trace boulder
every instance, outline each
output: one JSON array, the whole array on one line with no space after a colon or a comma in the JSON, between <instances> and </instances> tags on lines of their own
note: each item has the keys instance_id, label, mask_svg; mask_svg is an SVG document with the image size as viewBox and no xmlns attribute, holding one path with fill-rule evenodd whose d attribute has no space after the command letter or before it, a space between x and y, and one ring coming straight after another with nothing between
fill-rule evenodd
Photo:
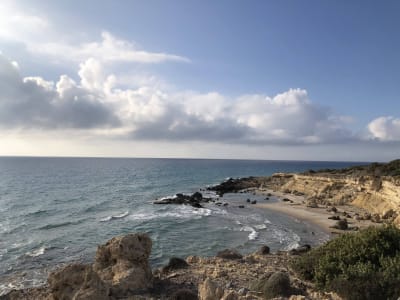
<instances>
[{"instance_id":1,"label":"boulder","mask_svg":"<svg viewBox=\"0 0 400 300\"><path fill-rule=\"evenodd\" d=\"M162 269L163 272L171 272L169 271L185 268L189 266L187 262L183 259L176 257L172 257L171 259L170 257L169 263L165 266Z\"/></svg>"},{"instance_id":2,"label":"boulder","mask_svg":"<svg viewBox=\"0 0 400 300\"><path fill-rule=\"evenodd\" d=\"M268 299L269 299L281 296L285 297L291 295L290 279L289 278L288 274L283 272L276 272L269 277L264 286L263 293L267 300Z\"/></svg>"},{"instance_id":3,"label":"boulder","mask_svg":"<svg viewBox=\"0 0 400 300\"><path fill-rule=\"evenodd\" d=\"M212 300L221 299L221 298L224 294L224 290L209 278L206 278L204 282L200 284L199 283L198 291L199 299L202 300Z\"/></svg>"},{"instance_id":4,"label":"boulder","mask_svg":"<svg viewBox=\"0 0 400 300\"><path fill-rule=\"evenodd\" d=\"M233 260L236 259L242 259L243 257L238 251L231 249L226 249L217 253L216 257Z\"/></svg>"},{"instance_id":5,"label":"boulder","mask_svg":"<svg viewBox=\"0 0 400 300\"><path fill-rule=\"evenodd\" d=\"M55 299L71 299L82 300L86 299L91 300L103 300L109 299L110 287L100 279L98 275L95 273L90 265L78 264L71 264L54 272L49 275L48 280L49 289L51 296Z\"/></svg>"},{"instance_id":6,"label":"boulder","mask_svg":"<svg viewBox=\"0 0 400 300\"><path fill-rule=\"evenodd\" d=\"M104 282L111 286L113 295L122 296L126 295L131 291L143 291L153 286L153 278L148 259L151 251L152 242L147 234L138 233L136 234L130 234L123 236L115 237L110 240L104 245L99 246L96 253L95 261L93 265L93 269Z\"/></svg>"},{"instance_id":7,"label":"boulder","mask_svg":"<svg viewBox=\"0 0 400 300\"><path fill-rule=\"evenodd\" d=\"M193 201L198 202L202 201L203 197L203 196L200 192L196 192L190 196L190 200Z\"/></svg>"},{"instance_id":8,"label":"boulder","mask_svg":"<svg viewBox=\"0 0 400 300\"><path fill-rule=\"evenodd\" d=\"M250 289L262 293L266 299L270 299L278 297L286 297L291 295L291 291L290 280L288 274L284 272L278 272L274 273L266 273L266 275L260 279L255 281L250 285Z\"/></svg>"},{"instance_id":9,"label":"boulder","mask_svg":"<svg viewBox=\"0 0 400 300\"><path fill-rule=\"evenodd\" d=\"M168 298L171 300L198 300L198 298L197 294L192 291L188 289L180 289L176 291Z\"/></svg>"},{"instance_id":10,"label":"boulder","mask_svg":"<svg viewBox=\"0 0 400 300\"><path fill-rule=\"evenodd\" d=\"M375 223L380 223L382 222L381 218L379 214L376 213L371 216L371 221Z\"/></svg>"},{"instance_id":11,"label":"boulder","mask_svg":"<svg viewBox=\"0 0 400 300\"><path fill-rule=\"evenodd\" d=\"M261 255L268 255L270 252L270 248L268 246L264 245L265 246L261 246L257 251L256 254Z\"/></svg>"},{"instance_id":12,"label":"boulder","mask_svg":"<svg viewBox=\"0 0 400 300\"><path fill-rule=\"evenodd\" d=\"M258 201L255 200L251 201L251 204L256 204L257 202Z\"/></svg>"},{"instance_id":13,"label":"boulder","mask_svg":"<svg viewBox=\"0 0 400 300\"><path fill-rule=\"evenodd\" d=\"M290 250L289 253L289 254L294 255L299 255L307 252L311 250L311 246L309 244L305 244L305 245L300 246L296 248Z\"/></svg>"},{"instance_id":14,"label":"boulder","mask_svg":"<svg viewBox=\"0 0 400 300\"><path fill-rule=\"evenodd\" d=\"M331 227L333 228L341 230L347 230L348 228L348 224L347 219L342 219L338 221L337 221L335 225Z\"/></svg>"}]
</instances>

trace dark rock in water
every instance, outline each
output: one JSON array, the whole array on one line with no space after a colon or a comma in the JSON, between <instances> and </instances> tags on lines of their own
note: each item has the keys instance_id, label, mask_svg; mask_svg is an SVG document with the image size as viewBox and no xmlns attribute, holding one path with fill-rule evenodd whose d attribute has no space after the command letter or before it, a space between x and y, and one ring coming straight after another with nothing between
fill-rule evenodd
<instances>
[{"instance_id":1,"label":"dark rock in water","mask_svg":"<svg viewBox=\"0 0 400 300\"><path fill-rule=\"evenodd\" d=\"M240 178L236 179L230 178L227 180L218 185L211 187L208 188L208 190L211 190L216 192L217 194L222 195L226 193L236 193L242 190L244 190L250 188L256 188L260 186L260 179L256 177L249 177L245 178Z\"/></svg>"},{"instance_id":2,"label":"dark rock in water","mask_svg":"<svg viewBox=\"0 0 400 300\"><path fill-rule=\"evenodd\" d=\"M241 208L245 208L245 206L244 205L240 205L237 207Z\"/></svg>"},{"instance_id":3,"label":"dark rock in water","mask_svg":"<svg viewBox=\"0 0 400 300\"><path fill-rule=\"evenodd\" d=\"M185 268L189 266L187 262L183 259L176 257L172 257L171 259L170 257L169 263L165 266L162 269L163 272L171 272L169 271Z\"/></svg>"},{"instance_id":4,"label":"dark rock in water","mask_svg":"<svg viewBox=\"0 0 400 300\"><path fill-rule=\"evenodd\" d=\"M224 203L223 206L228 206L228 203Z\"/></svg>"},{"instance_id":5,"label":"dark rock in water","mask_svg":"<svg viewBox=\"0 0 400 300\"><path fill-rule=\"evenodd\" d=\"M248 198L246 201L246 202L250 203L252 201Z\"/></svg>"},{"instance_id":6,"label":"dark rock in water","mask_svg":"<svg viewBox=\"0 0 400 300\"><path fill-rule=\"evenodd\" d=\"M170 297L169 299L172 300L198 300L198 298L197 293L194 292L188 289L182 289L175 291Z\"/></svg>"},{"instance_id":7,"label":"dark rock in water","mask_svg":"<svg viewBox=\"0 0 400 300\"><path fill-rule=\"evenodd\" d=\"M242 259L243 257L238 251L231 249L226 249L217 253L216 257L222 258L225 259L232 259L230 260L238 259Z\"/></svg>"},{"instance_id":8,"label":"dark rock in water","mask_svg":"<svg viewBox=\"0 0 400 300\"><path fill-rule=\"evenodd\" d=\"M290 202L290 199L286 198L283 198L282 201L286 202Z\"/></svg>"},{"instance_id":9,"label":"dark rock in water","mask_svg":"<svg viewBox=\"0 0 400 300\"><path fill-rule=\"evenodd\" d=\"M261 255L266 255L270 253L270 248L268 246L264 245L265 246L261 246L261 247L256 253L256 254Z\"/></svg>"},{"instance_id":10,"label":"dark rock in water","mask_svg":"<svg viewBox=\"0 0 400 300\"><path fill-rule=\"evenodd\" d=\"M304 253L305 253L311 250L311 246L308 244L304 244L306 245L303 245L289 251L289 254L294 255L298 255Z\"/></svg>"},{"instance_id":11,"label":"dark rock in water","mask_svg":"<svg viewBox=\"0 0 400 300\"><path fill-rule=\"evenodd\" d=\"M269 200L271 198L267 197L266 196L265 200Z\"/></svg>"},{"instance_id":12,"label":"dark rock in water","mask_svg":"<svg viewBox=\"0 0 400 300\"><path fill-rule=\"evenodd\" d=\"M336 215L328 217L328 219L335 220L340 220L340 216Z\"/></svg>"},{"instance_id":13,"label":"dark rock in water","mask_svg":"<svg viewBox=\"0 0 400 300\"><path fill-rule=\"evenodd\" d=\"M270 193L268 193L267 196L270 197L273 195Z\"/></svg>"},{"instance_id":14,"label":"dark rock in water","mask_svg":"<svg viewBox=\"0 0 400 300\"><path fill-rule=\"evenodd\" d=\"M200 203L212 201L212 199L208 198L204 198L202 194L199 192L195 192L195 193L189 196L190 195L185 195L181 193L176 194L175 197L170 198L166 198L154 201L153 204L187 204L197 208L200 208L204 207L200 205Z\"/></svg>"},{"instance_id":15,"label":"dark rock in water","mask_svg":"<svg viewBox=\"0 0 400 300\"><path fill-rule=\"evenodd\" d=\"M255 200L251 201L251 204L256 204L257 202L258 201Z\"/></svg>"},{"instance_id":16,"label":"dark rock in water","mask_svg":"<svg viewBox=\"0 0 400 300\"><path fill-rule=\"evenodd\" d=\"M203 195L199 192L196 192L190 196L190 200L192 201L199 202L203 199Z\"/></svg>"}]
</instances>

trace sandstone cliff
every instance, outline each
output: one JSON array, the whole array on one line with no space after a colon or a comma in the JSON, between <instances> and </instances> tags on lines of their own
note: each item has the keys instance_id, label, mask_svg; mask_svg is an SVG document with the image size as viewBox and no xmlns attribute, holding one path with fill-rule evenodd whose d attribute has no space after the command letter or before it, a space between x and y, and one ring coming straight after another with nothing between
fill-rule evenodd
<instances>
[{"instance_id":1,"label":"sandstone cliff","mask_svg":"<svg viewBox=\"0 0 400 300\"><path fill-rule=\"evenodd\" d=\"M337 205L350 204L364 209L373 214L377 214L374 219L393 221L396 225L400 226L400 160L396 160L386 164L373 164L336 170L328 169L317 171L311 170L307 172L298 174L292 173L278 173L268 177L252 177L240 179L231 179L218 186L211 188L219 193L234 192L244 188L265 188L298 195L304 195L307 201L310 205L314 204Z\"/></svg>"}]
</instances>

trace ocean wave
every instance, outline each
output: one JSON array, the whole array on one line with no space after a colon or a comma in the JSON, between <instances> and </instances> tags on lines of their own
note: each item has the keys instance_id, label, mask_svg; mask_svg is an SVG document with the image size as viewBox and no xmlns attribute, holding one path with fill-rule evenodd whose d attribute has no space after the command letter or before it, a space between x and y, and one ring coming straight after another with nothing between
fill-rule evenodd
<instances>
[{"instance_id":1,"label":"ocean wave","mask_svg":"<svg viewBox=\"0 0 400 300\"><path fill-rule=\"evenodd\" d=\"M127 211L123 213L118 215L114 215L108 216L100 220L100 222L107 222L112 220L124 218L128 216L129 215L129 211Z\"/></svg>"},{"instance_id":2,"label":"ocean wave","mask_svg":"<svg viewBox=\"0 0 400 300\"><path fill-rule=\"evenodd\" d=\"M260 225L255 225L254 227L259 230L266 229L267 228L266 224L258 224Z\"/></svg>"},{"instance_id":3,"label":"ocean wave","mask_svg":"<svg viewBox=\"0 0 400 300\"><path fill-rule=\"evenodd\" d=\"M248 234L248 239L250 240L254 240L258 238L259 234L253 227L249 226L245 226L241 228L240 231L250 232L249 236Z\"/></svg>"},{"instance_id":4,"label":"ocean wave","mask_svg":"<svg viewBox=\"0 0 400 300\"><path fill-rule=\"evenodd\" d=\"M42 255L43 255L48 248L44 246L41 247L37 249L35 249L26 253L26 256L35 257Z\"/></svg>"},{"instance_id":5,"label":"ocean wave","mask_svg":"<svg viewBox=\"0 0 400 300\"><path fill-rule=\"evenodd\" d=\"M36 211L27 213L27 214L24 215L26 216L39 216L47 214L50 211L46 210L38 210Z\"/></svg>"},{"instance_id":6,"label":"ocean wave","mask_svg":"<svg viewBox=\"0 0 400 300\"><path fill-rule=\"evenodd\" d=\"M83 222L83 220L79 220L74 222L68 221L70 222L55 223L51 224L47 224L43 226L38 228L40 230L46 230L53 229L57 228L71 225L75 225L79 224Z\"/></svg>"}]
</instances>

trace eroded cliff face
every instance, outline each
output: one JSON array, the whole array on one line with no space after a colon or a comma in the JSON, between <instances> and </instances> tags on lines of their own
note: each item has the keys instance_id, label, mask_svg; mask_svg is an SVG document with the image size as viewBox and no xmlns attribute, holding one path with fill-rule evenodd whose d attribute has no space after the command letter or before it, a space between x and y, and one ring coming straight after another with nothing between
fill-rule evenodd
<instances>
[{"instance_id":1,"label":"eroded cliff face","mask_svg":"<svg viewBox=\"0 0 400 300\"><path fill-rule=\"evenodd\" d=\"M297 194L304 194L308 202L313 203L337 205L350 204L364 209L373 214L378 214L382 217L393 220L396 225L400 226L400 176L350 176L338 174L313 174L313 175L277 173L270 177L265 178L264 186L283 192Z\"/></svg>"}]
</instances>

